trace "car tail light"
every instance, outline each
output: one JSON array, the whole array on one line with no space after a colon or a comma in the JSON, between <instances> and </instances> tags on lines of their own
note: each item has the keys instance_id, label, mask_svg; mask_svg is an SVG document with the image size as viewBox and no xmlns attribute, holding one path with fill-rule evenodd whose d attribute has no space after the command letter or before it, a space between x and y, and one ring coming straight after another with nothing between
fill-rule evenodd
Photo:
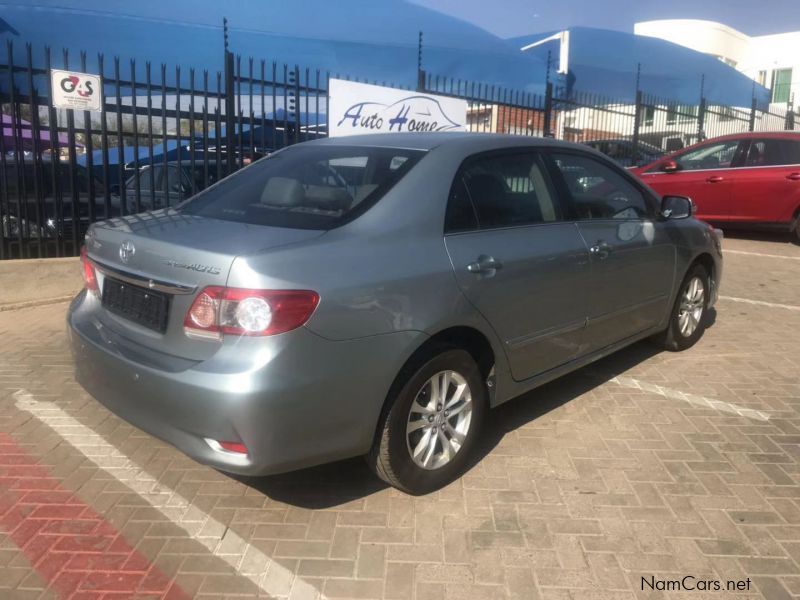
<instances>
[{"instance_id":1,"label":"car tail light","mask_svg":"<svg viewBox=\"0 0 800 600\"><path fill-rule=\"evenodd\" d=\"M84 286L89 292L96 293L98 290L98 285L95 268L88 257L88 252L86 246L81 246L80 259L82 267L82 271L84 282Z\"/></svg>"},{"instance_id":2,"label":"car tail light","mask_svg":"<svg viewBox=\"0 0 800 600\"><path fill-rule=\"evenodd\" d=\"M188 336L216 339L221 339L223 334L241 336L266 336L287 332L303 325L311 316L319 301L319 296L316 292L305 290L258 290L212 286L202 290L195 299L184 319L184 330Z\"/></svg>"}]
</instances>

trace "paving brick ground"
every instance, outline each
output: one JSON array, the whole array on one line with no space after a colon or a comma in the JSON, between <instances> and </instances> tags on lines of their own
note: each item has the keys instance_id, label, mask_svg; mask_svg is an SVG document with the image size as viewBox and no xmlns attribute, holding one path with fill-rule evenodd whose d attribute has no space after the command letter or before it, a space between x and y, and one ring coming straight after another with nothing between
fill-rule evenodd
<instances>
[{"instance_id":1,"label":"paving brick ground","mask_svg":"<svg viewBox=\"0 0 800 600\"><path fill-rule=\"evenodd\" d=\"M679 354L658 353L642 343L499 408L491 416L478 461L461 480L430 496L413 498L381 485L358 459L262 480L237 480L200 465L122 421L91 400L74 383L64 335L64 304L0 313L0 447L12 448L0 460L0 599L86 597L52 585L63 563L42 563L24 542L46 532L30 524L45 504L77 504L92 524L50 525L49 532L76 536L103 533L118 540L119 556L136 557L129 568L139 579L102 579L105 597L149 597L140 580L152 571L158 597L174 582L175 592L198 598L310 597L453 599L478 598L572 599L669 598L800 598L800 248L777 239L726 239L726 272L715 322L695 349ZM44 482L23 507L19 485L12 480L10 454L32 462ZM657 583L686 576L722 582L722 591L642 591L642 578ZM83 558L71 564L113 572L114 562L98 551L96 561ZM40 418L20 407L20 388L41 404ZM726 591L726 581L749 581L749 591ZM68 443L87 430L91 442ZM13 523L34 528L24 535ZM126 483L118 470L136 475Z\"/></svg>"}]
</instances>

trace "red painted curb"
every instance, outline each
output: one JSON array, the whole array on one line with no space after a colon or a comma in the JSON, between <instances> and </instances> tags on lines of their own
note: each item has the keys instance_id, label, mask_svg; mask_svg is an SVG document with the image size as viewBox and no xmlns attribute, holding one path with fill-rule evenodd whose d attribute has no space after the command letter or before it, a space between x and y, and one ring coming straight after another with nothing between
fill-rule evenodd
<instances>
[{"instance_id":1,"label":"red painted curb","mask_svg":"<svg viewBox=\"0 0 800 600\"><path fill-rule=\"evenodd\" d=\"M132 598L182 600L190 598L175 582L130 545L115 528L92 508L67 489L6 433L0 432L0 527L19 548L40 576L60 598L72 600L98 600Z\"/></svg>"}]
</instances>

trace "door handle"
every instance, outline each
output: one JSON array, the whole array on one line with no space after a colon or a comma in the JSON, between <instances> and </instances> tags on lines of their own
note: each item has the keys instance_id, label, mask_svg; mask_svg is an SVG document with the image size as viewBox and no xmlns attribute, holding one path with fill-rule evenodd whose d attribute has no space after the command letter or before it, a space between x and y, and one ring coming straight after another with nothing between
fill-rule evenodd
<instances>
[{"instance_id":1,"label":"door handle","mask_svg":"<svg viewBox=\"0 0 800 600\"><path fill-rule=\"evenodd\" d=\"M467 269L470 273L477 274L492 274L503 267L503 264L492 257L487 255L480 255L476 261L468 264Z\"/></svg>"},{"instance_id":2,"label":"door handle","mask_svg":"<svg viewBox=\"0 0 800 600\"><path fill-rule=\"evenodd\" d=\"M706 182L711 183L718 183L723 181L725 179L721 176L711 176L706 179Z\"/></svg>"},{"instance_id":3,"label":"door handle","mask_svg":"<svg viewBox=\"0 0 800 600\"><path fill-rule=\"evenodd\" d=\"M800 172L794 172L790 174L785 177L789 180L796 181L800 181Z\"/></svg>"},{"instance_id":4,"label":"door handle","mask_svg":"<svg viewBox=\"0 0 800 600\"><path fill-rule=\"evenodd\" d=\"M599 241L588 249L591 255L600 259L603 260L608 257L611 252L612 248L609 244L605 242Z\"/></svg>"}]
</instances>

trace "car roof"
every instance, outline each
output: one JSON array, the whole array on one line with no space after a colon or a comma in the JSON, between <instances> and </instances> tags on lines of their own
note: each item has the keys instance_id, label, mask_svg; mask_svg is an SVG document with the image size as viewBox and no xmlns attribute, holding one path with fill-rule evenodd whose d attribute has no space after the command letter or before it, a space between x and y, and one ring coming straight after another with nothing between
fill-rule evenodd
<instances>
[{"instance_id":1,"label":"car roof","mask_svg":"<svg viewBox=\"0 0 800 600\"><path fill-rule=\"evenodd\" d=\"M586 151L586 146L543 137L487 133L459 132L430 132L428 133L388 133L322 138L307 142L308 144L397 148L423 150L431 150L438 147L449 146L460 146L473 147L477 151L510 147L543 147L572 148Z\"/></svg>"},{"instance_id":2,"label":"car roof","mask_svg":"<svg viewBox=\"0 0 800 600\"><path fill-rule=\"evenodd\" d=\"M757 138L761 139L766 138L782 138L796 140L800 140L800 131L775 130L771 131L758 131L729 134L712 138L709 138L698 143L705 144L709 142L724 141L738 139L750 139Z\"/></svg>"}]
</instances>

